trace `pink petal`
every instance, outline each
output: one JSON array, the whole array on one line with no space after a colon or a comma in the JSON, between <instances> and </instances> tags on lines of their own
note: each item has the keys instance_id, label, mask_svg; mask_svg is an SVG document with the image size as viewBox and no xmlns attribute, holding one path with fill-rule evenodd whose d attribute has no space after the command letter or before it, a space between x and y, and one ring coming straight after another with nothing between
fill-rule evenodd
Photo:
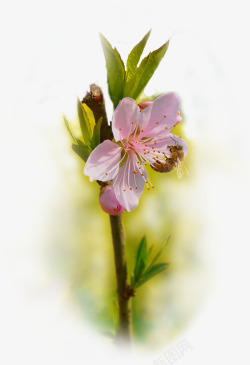
<instances>
[{"instance_id":1,"label":"pink petal","mask_svg":"<svg viewBox=\"0 0 250 365\"><path fill-rule=\"evenodd\" d=\"M121 100L114 112L112 123L112 129L114 137L116 141L121 141L124 139L128 139L129 136L133 131L138 120L140 115L139 108L133 99L127 97Z\"/></svg>"},{"instance_id":2,"label":"pink petal","mask_svg":"<svg viewBox=\"0 0 250 365\"><path fill-rule=\"evenodd\" d=\"M124 212L126 210L125 209L118 201L116 197L112 186L108 186L101 189L99 199L100 204L103 211L111 215L117 215Z\"/></svg>"},{"instance_id":3,"label":"pink petal","mask_svg":"<svg viewBox=\"0 0 250 365\"><path fill-rule=\"evenodd\" d=\"M178 145L182 146L184 154L184 157L186 157L188 150L188 146L186 142L181 138L171 133L167 133L167 134L159 136L158 138L155 138L151 141L147 143L147 146L155 149L156 153L158 153L158 151L163 152L165 153L167 157L170 157L170 152L167 146L171 146ZM148 157L149 153L145 156Z\"/></svg>"},{"instance_id":4,"label":"pink petal","mask_svg":"<svg viewBox=\"0 0 250 365\"><path fill-rule=\"evenodd\" d=\"M85 165L84 172L85 175L89 176L90 181L96 180L105 181L111 180L117 175L119 168L119 163L121 159L121 150L123 149L109 140L106 140L100 144L93 150L88 159Z\"/></svg>"},{"instance_id":5,"label":"pink petal","mask_svg":"<svg viewBox=\"0 0 250 365\"><path fill-rule=\"evenodd\" d=\"M142 110L141 115L140 128L142 132L140 136L153 137L165 130L169 132L174 126L177 122L177 119L180 103L179 99L175 93L167 93L156 98L151 105L146 108Z\"/></svg>"},{"instance_id":6,"label":"pink petal","mask_svg":"<svg viewBox=\"0 0 250 365\"><path fill-rule=\"evenodd\" d=\"M118 200L122 206L124 206L127 211L131 211L138 205L140 197L142 194L146 178L147 180L147 174L145 169L143 165L139 165L138 160L135 153L132 152L128 157L126 162L121 166L117 175L113 182L115 194Z\"/></svg>"}]
</instances>

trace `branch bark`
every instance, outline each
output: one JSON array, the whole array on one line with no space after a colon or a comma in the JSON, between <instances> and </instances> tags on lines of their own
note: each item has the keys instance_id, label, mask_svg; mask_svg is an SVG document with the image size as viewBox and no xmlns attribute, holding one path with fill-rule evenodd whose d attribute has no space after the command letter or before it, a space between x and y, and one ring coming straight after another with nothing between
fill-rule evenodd
<instances>
[{"instance_id":1,"label":"branch bark","mask_svg":"<svg viewBox=\"0 0 250 365\"><path fill-rule=\"evenodd\" d=\"M105 139L110 139L111 141L113 137L111 128L108 124L108 122L105 107L104 99L102 91L100 87L94 84L90 85L90 92L87 92L81 102L86 104L92 111L94 115L96 122L98 121L101 116L103 119L101 127L100 139L102 143Z\"/></svg>"},{"instance_id":2,"label":"branch bark","mask_svg":"<svg viewBox=\"0 0 250 365\"><path fill-rule=\"evenodd\" d=\"M132 338L131 305L131 297L134 296L134 292L131 289L128 284L127 273L127 267L125 251L125 236L124 229L122 223L122 214L115 216L110 215L110 221L112 233L115 262L116 272L117 286L119 309L119 323L118 338L128 340L126 341L131 342Z\"/></svg>"}]
</instances>

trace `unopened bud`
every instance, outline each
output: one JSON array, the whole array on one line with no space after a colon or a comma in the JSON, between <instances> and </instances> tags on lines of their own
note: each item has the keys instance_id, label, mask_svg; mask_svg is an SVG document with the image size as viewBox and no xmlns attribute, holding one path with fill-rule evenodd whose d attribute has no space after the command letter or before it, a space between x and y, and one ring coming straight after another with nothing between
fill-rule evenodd
<instances>
[{"instance_id":1,"label":"unopened bud","mask_svg":"<svg viewBox=\"0 0 250 365\"><path fill-rule=\"evenodd\" d=\"M152 104L152 101L144 101L138 104L138 105L140 109L141 110L146 108Z\"/></svg>"},{"instance_id":2,"label":"unopened bud","mask_svg":"<svg viewBox=\"0 0 250 365\"><path fill-rule=\"evenodd\" d=\"M99 199L100 204L103 211L111 215L117 215L124 212L126 210L125 209L118 201L116 197L114 192L113 187L109 186L105 186L107 187L103 187L100 192Z\"/></svg>"}]
</instances>

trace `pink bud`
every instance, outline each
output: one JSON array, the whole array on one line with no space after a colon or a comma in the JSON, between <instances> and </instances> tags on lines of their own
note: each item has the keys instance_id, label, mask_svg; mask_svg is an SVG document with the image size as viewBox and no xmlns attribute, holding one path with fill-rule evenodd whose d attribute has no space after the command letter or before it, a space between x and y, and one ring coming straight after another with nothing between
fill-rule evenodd
<instances>
[{"instance_id":1,"label":"pink bud","mask_svg":"<svg viewBox=\"0 0 250 365\"><path fill-rule=\"evenodd\" d=\"M144 109L153 103L152 101L144 101L139 104L138 105L140 109L140 110Z\"/></svg>"},{"instance_id":2,"label":"pink bud","mask_svg":"<svg viewBox=\"0 0 250 365\"><path fill-rule=\"evenodd\" d=\"M99 199L100 204L103 211L111 215L117 215L124 212L126 210L125 209L118 201L116 197L114 192L113 187L109 186L105 186L107 187L103 187L100 192Z\"/></svg>"}]
</instances>

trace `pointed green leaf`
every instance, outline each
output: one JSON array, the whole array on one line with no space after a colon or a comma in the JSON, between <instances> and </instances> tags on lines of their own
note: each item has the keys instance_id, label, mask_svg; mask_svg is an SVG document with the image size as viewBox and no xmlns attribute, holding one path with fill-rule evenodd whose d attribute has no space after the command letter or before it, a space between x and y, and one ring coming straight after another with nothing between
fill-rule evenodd
<instances>
[{"instance_id":1,"label":"pointed green leaf","mask_svg":"<svg viewBox=\"0 0 250 365\"><path fill-rule=\"evenodd\" d=\"M153 267L148 270L146 270L140 278L135 284L135 289L139 287L156 275L167 269L169 265L168 263L160 263L153 266Z\"/></svg>"},{"instance_id":2,"label":"pointed green leaf","mask_svg":"<svg viewBox=\"0 0 250 365\"><path fill-rule=\"evenodd\" d=\"M87 146L90 146L91 140L91 130L89 120L86 112L82 104L78 98L77 104L78 116L78 117L84 141Z\"/></svg>"},{"instance_id":3,"label":"pointed green leaf","mask_svg":"<svg viewBox=\"0 0 250 365\"><path fill-rule=\"evenodd\" d=\"M104 117L100 117L97 123L94 128L93 132L93 136L91 141L91 145L92 149L95 149L100 143L100 134L101 126L103 118Z\"/></svg>"},{"instance_id":4,"label":"pointed green leaf","mask_svg":"<svg viewBox=\"0 0 250 365\"><path fill-rule=\"evenodd\" d=\"M147 257L149 257L153 249L153 245L152 244L148 250L147 255Z\"/></svg>"},{"instance_id":5,"label":"pointed green leaf","mask_svg":"<svg viewBox=\"0 0 250 365\"><path fill-rule=\"evenodd\" d=\"M80 139L76 138L75 139L76 143L79 145L85 146L85 145Z\"/></svg>"},{"instance_id":6,"label":"pointed green leaf","mask_svg":"<svg viewBox=\"0 0 250 365\"><path fill-rule=\"evenodd\" d=\"M133 48L128 57L126 67L127 68L126 75L126 80L128 81L133 75L136 71L137 70L137 66L143 51L150 35L151 31L152 30L150 30L137 45Z\"/></svg>"},{"instance_id":7,"label":"pointed green leaf","mask_svg":"<svg viewBox=\"0 0 250 365\"><path fill-rule=\"evenodd\" d=\"M116 48L114 49L103 35L100 32L100 38L103 50L106 63L107 73L108 84L109 94L115 109L119 102L122 98L125 79L125 69L124 64L119 53Z\"/></svg>"},{"instance_id":8,"label":"pointed green leaf","mask_svg":"<svg viewBox=\"0 0 250 365\"><path fill-rule=\"evenodd\" d=\"M166 241L165 244L164 243L162 247L159 251L155 256L150 264L147 268L148 271L152 266L153 266L156 261L160 256L166 247L170 239L170 236L169 236Z\"/></svg>"},{"instance_id":9,"label":"pointed green leaf","mask_svg":"<svg viewBox=\"0 0 250 365\"><path fill-rule=\"evenodd\" d=\"M69 123L65 116L64 115L63 119L66 127L71 137L76 144L77 142L77 140L74 136L69 126Z\"/></svg>"},{"instance_id":10,"label":"pointed green leaf","mask_svg":"<svg viewBox=\"0 0 250 365\"><path fill-rule=\"evenodd\" d=\"M153 75L158 66L165 54L169 45L169 41L162 46L158 49L151 53L146 57L142 61L139 67L132 77L125 83L123 97L130 97L134 99L138 99L137 98L143 90Z\"/></svg>"},{"instance_id":11,"label":"pointed green leaf","mask_svg":"<svg viewBox=\"0 0 250 365\"><path fill-rule=\"evenodd\" d=\"M91 152L91 151L87 146L83 144L79 145L75 144L72 144L72 148L78 155L82 160L86 162Z\"/></svg>"},{"instance_id":12,"label":"pointed green leaf","mask_svg":"<svg viewBox=\"0 0 250 365\"><path fill-rule=\"evenodd\" d=\"M91 134L92 136L95 124L95 119L94 115L92 111L89 107L89 106L84 103L83 102L82 106L85 111L89 122Z\"/></svg>"},{"instance_id":13,"label":"pointed green leaf","mask_svg":"<svg viewBox=\"0 0 250 365\"><path fill-rule=\"evenodd\" d=\"M143 270L146 266L147 256L147 241L145 236L144 236L141 241L137 249L136 254L136 259L134 271L134 281L136 282L140 276Z\"/></svg>"}]
</instances>

